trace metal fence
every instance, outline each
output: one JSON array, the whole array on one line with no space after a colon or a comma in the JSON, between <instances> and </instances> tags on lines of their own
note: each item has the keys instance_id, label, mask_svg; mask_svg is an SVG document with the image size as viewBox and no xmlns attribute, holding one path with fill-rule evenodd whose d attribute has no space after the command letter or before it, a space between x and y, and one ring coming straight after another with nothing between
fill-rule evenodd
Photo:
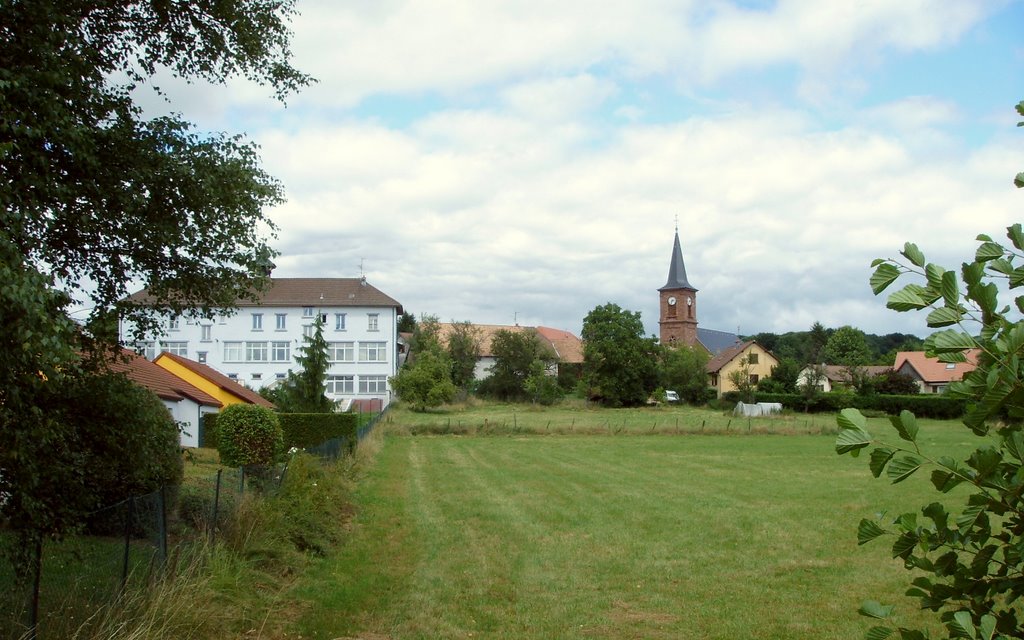
<instances>
[{"instance_id":1,"label":"metal fence","mask_svg":"<svg viewBox=\"0 0 1024 640\"><path fill-rule=\"evenodd\" d=\"M17 576L12 562L0 562L0 640L68 638L88 623L97 608L113 600L126 589L143 588L160 575L166 565L169 547L205 537L212 543L231 517L245 492L255 490L272 495L282 487L286 479L288 463L273 466L220 469L208 476L190 477L186 483L128 499L91 513L81 533L59 542L48 540L31 549L28 575ZM383 412L368 419L361 417L356 442L346 437L332 439L305 450L327 464L353 452L357 443L369 434L380 420ZM11 532L0 530L0 545L14 545L17 539Z\"/></svg>"}]
</instances>

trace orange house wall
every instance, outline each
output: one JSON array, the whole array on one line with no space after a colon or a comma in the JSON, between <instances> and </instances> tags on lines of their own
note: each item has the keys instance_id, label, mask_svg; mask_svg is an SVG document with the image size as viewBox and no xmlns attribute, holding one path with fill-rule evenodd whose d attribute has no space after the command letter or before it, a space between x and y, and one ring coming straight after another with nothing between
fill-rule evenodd
<instances>
[{"instance_id":1,"label":"orange house wall","mask_svg":"<svg viewBox=\"0 0 1024 640\"><path fill-rule=\"evenodd\" d=\"M218 385L197 374L168 358L159 358L155 363L174 375L186 381L217 399L222 403L224 407L234 404L245 403L243 399L225 390Z\"/></svg>"}]
</instances>

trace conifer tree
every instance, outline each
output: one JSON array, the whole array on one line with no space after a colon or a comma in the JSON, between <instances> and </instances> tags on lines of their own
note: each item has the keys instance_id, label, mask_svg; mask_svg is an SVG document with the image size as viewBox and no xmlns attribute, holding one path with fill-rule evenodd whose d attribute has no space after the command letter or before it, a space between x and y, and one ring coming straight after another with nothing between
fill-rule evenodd
<instances>
[{"instance_id":1,"label":"conifer tree","mask_svg":"<svg viewBox=\"0 0 1024 640\"><path fill-rule=\"evenodd\" d=\"M313 326L313 335L304 337L304 343L295 358L297 364L300 368L298 372L291 372L285 386L278 397L278 408L282 411L290 413L331 413L334 408L332 401L325 396L325 383L329 366L328 344L323 335L323 314L318 314Z\"/></svg>"}]
</instances>

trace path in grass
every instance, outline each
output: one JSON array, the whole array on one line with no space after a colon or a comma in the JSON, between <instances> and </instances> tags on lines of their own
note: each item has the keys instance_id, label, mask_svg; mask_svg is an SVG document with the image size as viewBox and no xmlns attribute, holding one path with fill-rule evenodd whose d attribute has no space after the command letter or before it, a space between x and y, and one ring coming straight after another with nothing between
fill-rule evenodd
<instances>
[{"instance_id":1,"label":"path in grass","mask_svg":"<svg viewBox=\"0 0 1024 640\"><path fill-rule=\"evenodd\" d=\"M390 437L358 495L359 513L349 541L337 555L322 562L305 580L301 594L308 602L298 632L316 638L858 638L871 624L855 612L863 598L884 598L914 616L912 602L899 596L906 587L907 575L888 555L886 543L856 547L856 523L879 507L915 509L931 499L925 478L913 478L898 489L870 478L863 461L835 457L829 436L665 436L439 437Z\"/></svg>"}]
</instances>

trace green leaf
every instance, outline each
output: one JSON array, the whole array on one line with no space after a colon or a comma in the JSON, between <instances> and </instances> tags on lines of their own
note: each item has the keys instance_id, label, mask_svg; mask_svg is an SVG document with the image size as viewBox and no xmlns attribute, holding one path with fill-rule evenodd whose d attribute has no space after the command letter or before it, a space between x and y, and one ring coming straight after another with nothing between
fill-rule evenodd
<instances>
[{"instance_id":1,"label":"green leaf","mask_svg":"<svg viewBox=\"0 0 1024 640\"><path fill-rule=\"evenodd\" d=\"M887 301L887 308L900 312L912 311L922 309L928 306L923 288L915 284L910 284L891 294Z\"/></svg>"},{"instance_id":2,"label":"green leaf","mask_svg":"<svg viewBox=\"0 0 1024 640\"><path fill-rule=\"evenodd\" d=\"M862 545L886 533L886 532L877 522L867 519L862 519L859 524L857 537L858 541L858 545Z\"/></svg>"},{"instance_id":3,"label":"green leaf","mask_svg":"<svg viewBox=\"0 0 1024 640\"><path fill-rule=\"evenodd\" d=\"M923 254L915 244L907 242L901 252L902 255L907 258L910 262L916 266L921 267L925 266L925 258Z\"/></svg>"},{"instance_id":4,"label":"green leaf","mask_svg":"<svg viewBox=\"0 0 1024 640\"><path fill-rule=\"evenodd\" d=\"M1007 228L1007 236L1013 245L1017 250L1024 251L1024 229L1020 223L1015 223Z\"/></svg>"},{"instance_id":5,"label":"green leaf","mask_svg":"<svg viewBox=\"0 0 1024 640\"><path fill-rule=\"evenodd\" d=\"M878 478L891 458L897 451L887 447L878 447L871 451L870 458L869 467L874 477Z\"/></svg>"},{"instance_id":6,"label":"green leaf","mask_svg":"<svg viewBox=\"0 0 1024 640\"><path fill-rule=\"evenodd\" d=\"M894 630L890 628L881 626L875 626L870 628L864 636L865 640L885 640L891 636L894 632Z\"/></svg>"},{"instance_id":7,"label":"green leaf","mask_svg":"<svg viewBox=\"0 0 1024 640\"><path fill-rule=\"evenodd\" d=\"M870 600L865 600L857 612L861 615L877 619L884 619L890 616L894 609L894 605L883 605L876 601Z\"/></svg>"},{"instance_id":8,"label":"green leaf","mask_svg":"<svg viewBox=\"0 0 1024 640\"><path fill-rule=\"evenodd\" d=\"M960 477L950 472L936 469L932 471L930 479L933 485L936 489L942 492L948 492L963 481Z\"/></svg>"},{"instance_id":9,"label":"green leaf","mask_svg":"<svg viewBox=\"0 0 1024 640\"><path fill-rule=\"evenodd\" d=\"M911 411L904 410L897 416L890 416L890 422L897 431L901 439L911 442L915 442L918 431L918 427L915 416Z\"/></svg>"},{"instance_id":10,"label":"green leaf","mask_svg":"<svg viewBox=\"0 0 1024 640\"><path fill-rule=\"evenodd\" d=\"M945 271L942 275L940 288L946 306L955 308L958 307L960 296L959 287L957 277L955 271Z\"/></svg>"},{"instance_id":11,"label":"green leaf","mask_svg":"<svg viewBox=\"0 0 1024 640\"><path fill-rule=\"evenodd\" d=\"M1019 188L1024 187L1024 172L1022 172L1017 174L1014 180L1014 185ZM1020 124L1017 126L1021 126Z\"/></svg>"},{"instance_id":12,"label":"green leaf","mask_svg":"<svg viewBox=\"0 0 1024 640\"><path fill-rule=\"evenodd\" d=\"M1024 284L1024 267L1017 267L1009 276L1009 280L1010 288L1016 288Z\"/></svg>"},{"instance_id":13,"label":"green leaf","mask_svg":"<svg viewBox=\"0 0 1024 640\"><path fill-rule=\"evenodd\" d=\"M906 559L910 556L919 541L919 537L915 534L910 532L906 532L899 537L894 543L892 547L892 558L900 557Z\"/></svg>"},{"instance_id":14,"label":"green leaf","mask_svg":"<svg viewBox=\"0 0 1024 640\"><path fill-rule=\"evenodd\" d=\"M969 611L958 611L953 616L953 620L949 623L948 627L954 636L965 638L977 638L976 630Z\"/></svg>"},{"instance_id":15,"label":"green leaf","mask_svg":"<svg viewBox=\"0 0 1024 640\"><path fill-rule=\"evenodd\" d=\"M982 615L978 629L979 633L979 637L985 640L990 640L994 636L996 629L996 618L990 614ZM1019 225L1016 225L1019 229Z\"/></svg>"},{"instance_id":16,"label":"green leaf","mask_svg":"<svg viewBox=\"0 0 1024 640\"><path fill-rule=\"evenodd\" d=\"M955 522L958 528L963 531L972 527L978 520L985 509L981 504L967 507L960 516L956 518Z\"/></svg>"},{"instance_id":17,"label":"green leaf","mask_svg":"<svg viewBox=\"0 0 1024 640\"><path fill-rule=\"evenodd\" d=\"M835 446L837 454L851 453L855 455L861 449L869 445L871 441L871 436L864 428L866 421L862 414L856 409L848 408L841 411L837 419L837 423L841 430L836 439Z\"/></svg>"},{"instance_id":18,"label":"green leaf","mask_svg":"<svg viewBox=\"0 0 1024 640\"><path fill-rule=\"evenodd\" d=\"M996 242L985 242L979 246L976 252L975 259L978 262L985 262L1003 257L1004 253L1004 248Z\"/></svg>"},{"instance_id":19,"label":"green leaf","mask_svg":"<svg viewBox=\"0 0 1024 640\"><path fill-rule=\"evenodd\" d=\"M877 266L869 281L874 294L877 295L887 288L893 282L900 276L900 272L898 268L892 264L883 262Z\"/></svg>"},{"instance_id":20,"label":"green leaf","mask_svg":"<svg viewBox=\"0 0 1024 640\"><path fill-rule=\"evenodd\" d=\"M900 483L909 477L921 467L923 460L915 455L908 454L894 459L888 466L887 474L893 484Z\"/></svg>"},{"instance_id":21,"label":"green leaf","mask_svg":"<svg viewBox=\"0 0 1024 640\"><path fill-rule=\"evenodd\" d=\"M987 266L988 270L1007 275L1012 273L1014 269L1012 263L1004 257L990 261Z\"/></svg>"},{"instance_id":22,"label":"green leaf","mask_svg":"<svg viewBox=\"0 0 1024 640\"><path fill-rule=\"evenodd\" d=\"M1024 313L1024 296L1019 296L1015 298L1015 303L1019 312Z\"/></svg>"},{"instance_id":23,"label":"green leaf","mask_svg":"<svg viewBox=\"0 0 1024 640\"><path fill-rule=\"evenodd\" d=\"M937 354L941 353L958 352L977 347L977 345L972 337L968 334L964 332L951 329L937 332L928 337L925 342L925 347L927 351Z\"/></svg>"},{"instance_id":24,"label":"green leaf","mask_svg":"<svg viewBox=\"0 0 1024 640\"><path fill-rule=\"evenodd\" d=\"M959 323L963 317L961 312L958 308L952 307L942 307L932 310L927 317L927 326L934 328L938 328L948 326L955 325Z\"/></svg>"},{"instance_id":25,"label":"green leaf","mask_svg":"<svg viewBox=\"0 0 1024 640\"><path fill-rule=\"evenodd\" d=\"M964 282L969 286L979 284L984 276L984 264L977 262L973 262L971 263L963 263L961 272Z\"/></svg>"}]
</instances>

